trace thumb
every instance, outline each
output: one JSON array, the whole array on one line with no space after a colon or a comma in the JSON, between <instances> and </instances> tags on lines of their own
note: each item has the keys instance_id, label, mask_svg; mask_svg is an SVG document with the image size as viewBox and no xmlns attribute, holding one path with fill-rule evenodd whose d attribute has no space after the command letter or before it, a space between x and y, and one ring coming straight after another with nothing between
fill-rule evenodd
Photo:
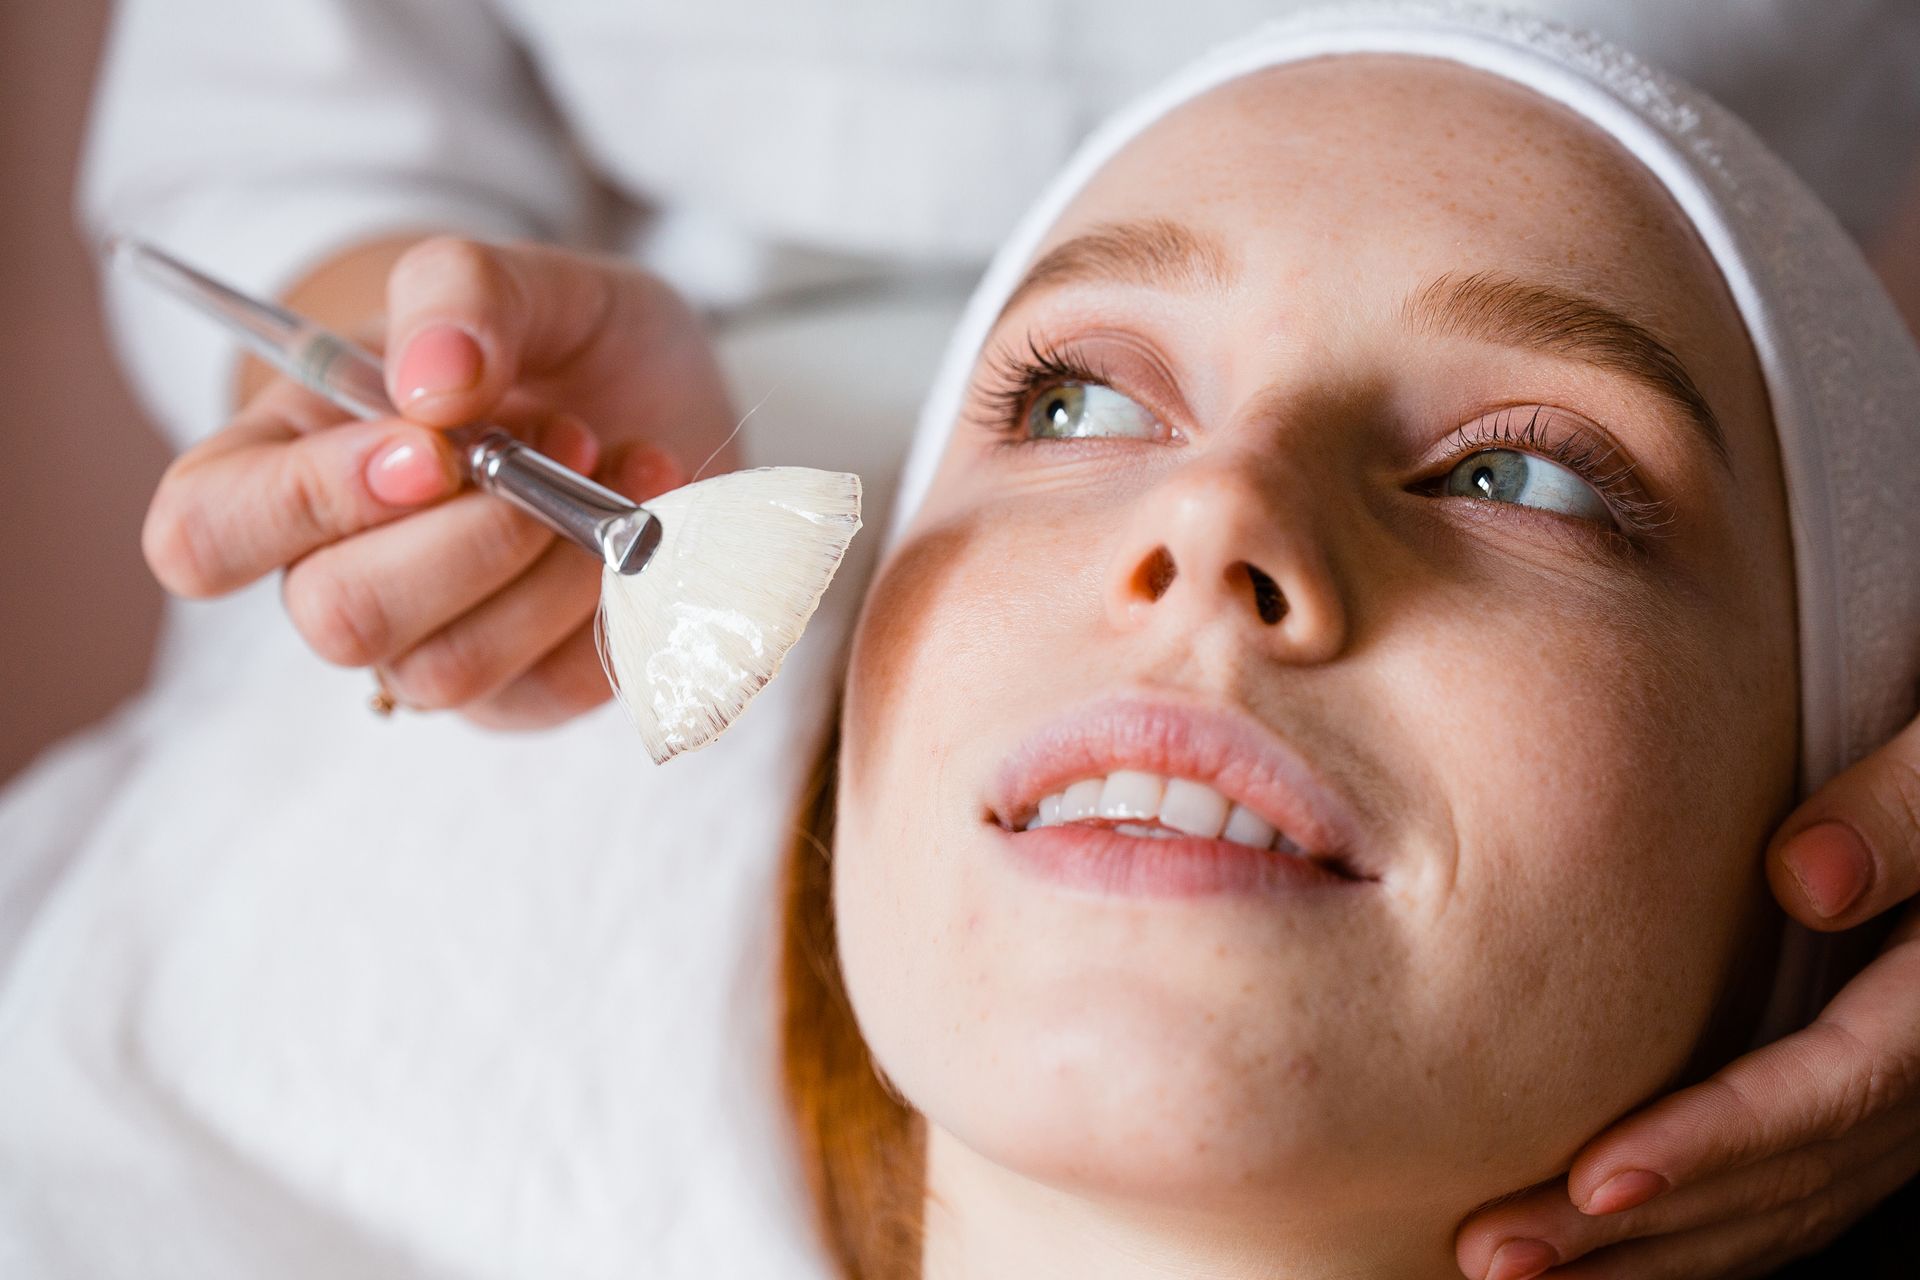
<instances>
[{"instance_id":1,"label":"thumb","mask_svg":"<svg viewBox=\"0 0 1920 1280\"><path fill-rule=\"evenodd\" d=\"M1920 886L1920 719L1886 744L1835 777L1801 805L1775 835L1768 852L1767 872L1774 894L1788 913L1810 927L1826 930L1849 928L1912 896Z\"/></svg>"},{"instance_id":2,"label":"thumb","mask_svg":"<svg viewBox=\"0 0 1920 1280\"><path fill-rule=\"evenodd\" d=\"M606 263L561 249L535 244L500 245L440 235L414 244L398 259L388 279L388 392L399 410L412 420L435 426L453 426L492 414L508 391L520 383L556 373L592 354L608 322L620 313L620 294L634 283Z\"/></svg>"}]
</instances>

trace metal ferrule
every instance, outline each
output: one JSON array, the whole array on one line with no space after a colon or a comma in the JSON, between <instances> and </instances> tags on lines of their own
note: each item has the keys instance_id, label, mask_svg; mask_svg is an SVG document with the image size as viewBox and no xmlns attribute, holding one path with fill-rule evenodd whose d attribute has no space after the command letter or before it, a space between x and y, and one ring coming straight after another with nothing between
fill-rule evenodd
<instances>
[{"instance_id":1,"label":"metal ferrule","mask_svg":"<svg viewBox=\"0 0 1920 1280\"><path fill-rule=\"evenodd\" d=\"M659 520L623 496L557 464L500 429L486 424L475 424L449 433L450 438L461 451L469 476L477 486L506 499L596 555L618 573L638 573L660 543L662 532Z\"/></svg>"}]
</instances>

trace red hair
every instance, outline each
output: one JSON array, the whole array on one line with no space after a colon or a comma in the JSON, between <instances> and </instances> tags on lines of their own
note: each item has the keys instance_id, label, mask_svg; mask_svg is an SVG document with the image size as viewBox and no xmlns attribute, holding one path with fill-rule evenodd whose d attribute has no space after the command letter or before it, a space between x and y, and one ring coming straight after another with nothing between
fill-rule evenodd
<instances>
[{"instance_id":1,"label":"red hair","mask_svg":"<svg viewBox=\"0 0 1920 1280\"><path fill-rule=\"evenodd\" d=\"M784 870L780 964L782 1083L821 1237L845 1280L919 1280L921 1269L921 1214L925 1182L924 1121L883 1078L857 1026L838 962L832 906L832 846L839 735L836 716L801 800Z\"/></svg>"}]
</instances>

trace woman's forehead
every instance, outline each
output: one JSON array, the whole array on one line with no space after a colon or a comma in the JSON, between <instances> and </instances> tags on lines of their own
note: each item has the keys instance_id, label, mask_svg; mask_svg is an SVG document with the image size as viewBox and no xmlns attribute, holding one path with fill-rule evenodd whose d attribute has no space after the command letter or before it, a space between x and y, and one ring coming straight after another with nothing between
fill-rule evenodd
<instances>
[{"instance_id":1,"label":"woman's forehead","mask_svg":"<svg viewBox=\"0 0 1920 1280\"><path fill-rule=\"evenodd\" d=\"M1089 223L1153 214L1210 228L1245 265L1306 259L1336 266L1349 254L1377 254L1414 265L1508 269L1529 261L1553 266L1570 285L1581 275L1616 284L1623 269L1654 283L1674 269L1712 273L1712 264L1677 208L1649 173L1597 128L1561 105L1492 75L1434 59L1363 54L1319 59L1241 77L1176 109L1135 138L1097 173L1047 237L1051 244ZM1464 262L1471 255L1498 255L1498 261Z\"/></svg>"}]
</instances>

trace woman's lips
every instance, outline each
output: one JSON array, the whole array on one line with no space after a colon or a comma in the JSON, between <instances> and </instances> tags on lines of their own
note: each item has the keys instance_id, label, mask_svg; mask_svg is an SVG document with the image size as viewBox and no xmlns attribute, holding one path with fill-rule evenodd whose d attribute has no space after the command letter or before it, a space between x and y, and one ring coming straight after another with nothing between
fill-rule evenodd
<instances>
[{"instance_id":1,"label":"woman's lips","mask_svg":"<svg viewBox=\"0 0 1920 1280\"><path fill-rule=\"evenodd\" d=\"M1018 861L1049 878L1103 891L1175 894L1327 886L1377 880L1379 871L1356 846L1351 811L1303 758L1257 720L1236 710L1174 702L1162 697L1131 696L1102 700L1052 722L1023 742L1004 763L992 787L989 817ZM1119 771L1133 770L1203 783L1276 827L1299 852L1259 849L1227 839L1186 836L1166 838L1118 833L1102 820L1020 829L1032 822L1040 799L1079 781Z\"/></svg>"}]
</instances>

